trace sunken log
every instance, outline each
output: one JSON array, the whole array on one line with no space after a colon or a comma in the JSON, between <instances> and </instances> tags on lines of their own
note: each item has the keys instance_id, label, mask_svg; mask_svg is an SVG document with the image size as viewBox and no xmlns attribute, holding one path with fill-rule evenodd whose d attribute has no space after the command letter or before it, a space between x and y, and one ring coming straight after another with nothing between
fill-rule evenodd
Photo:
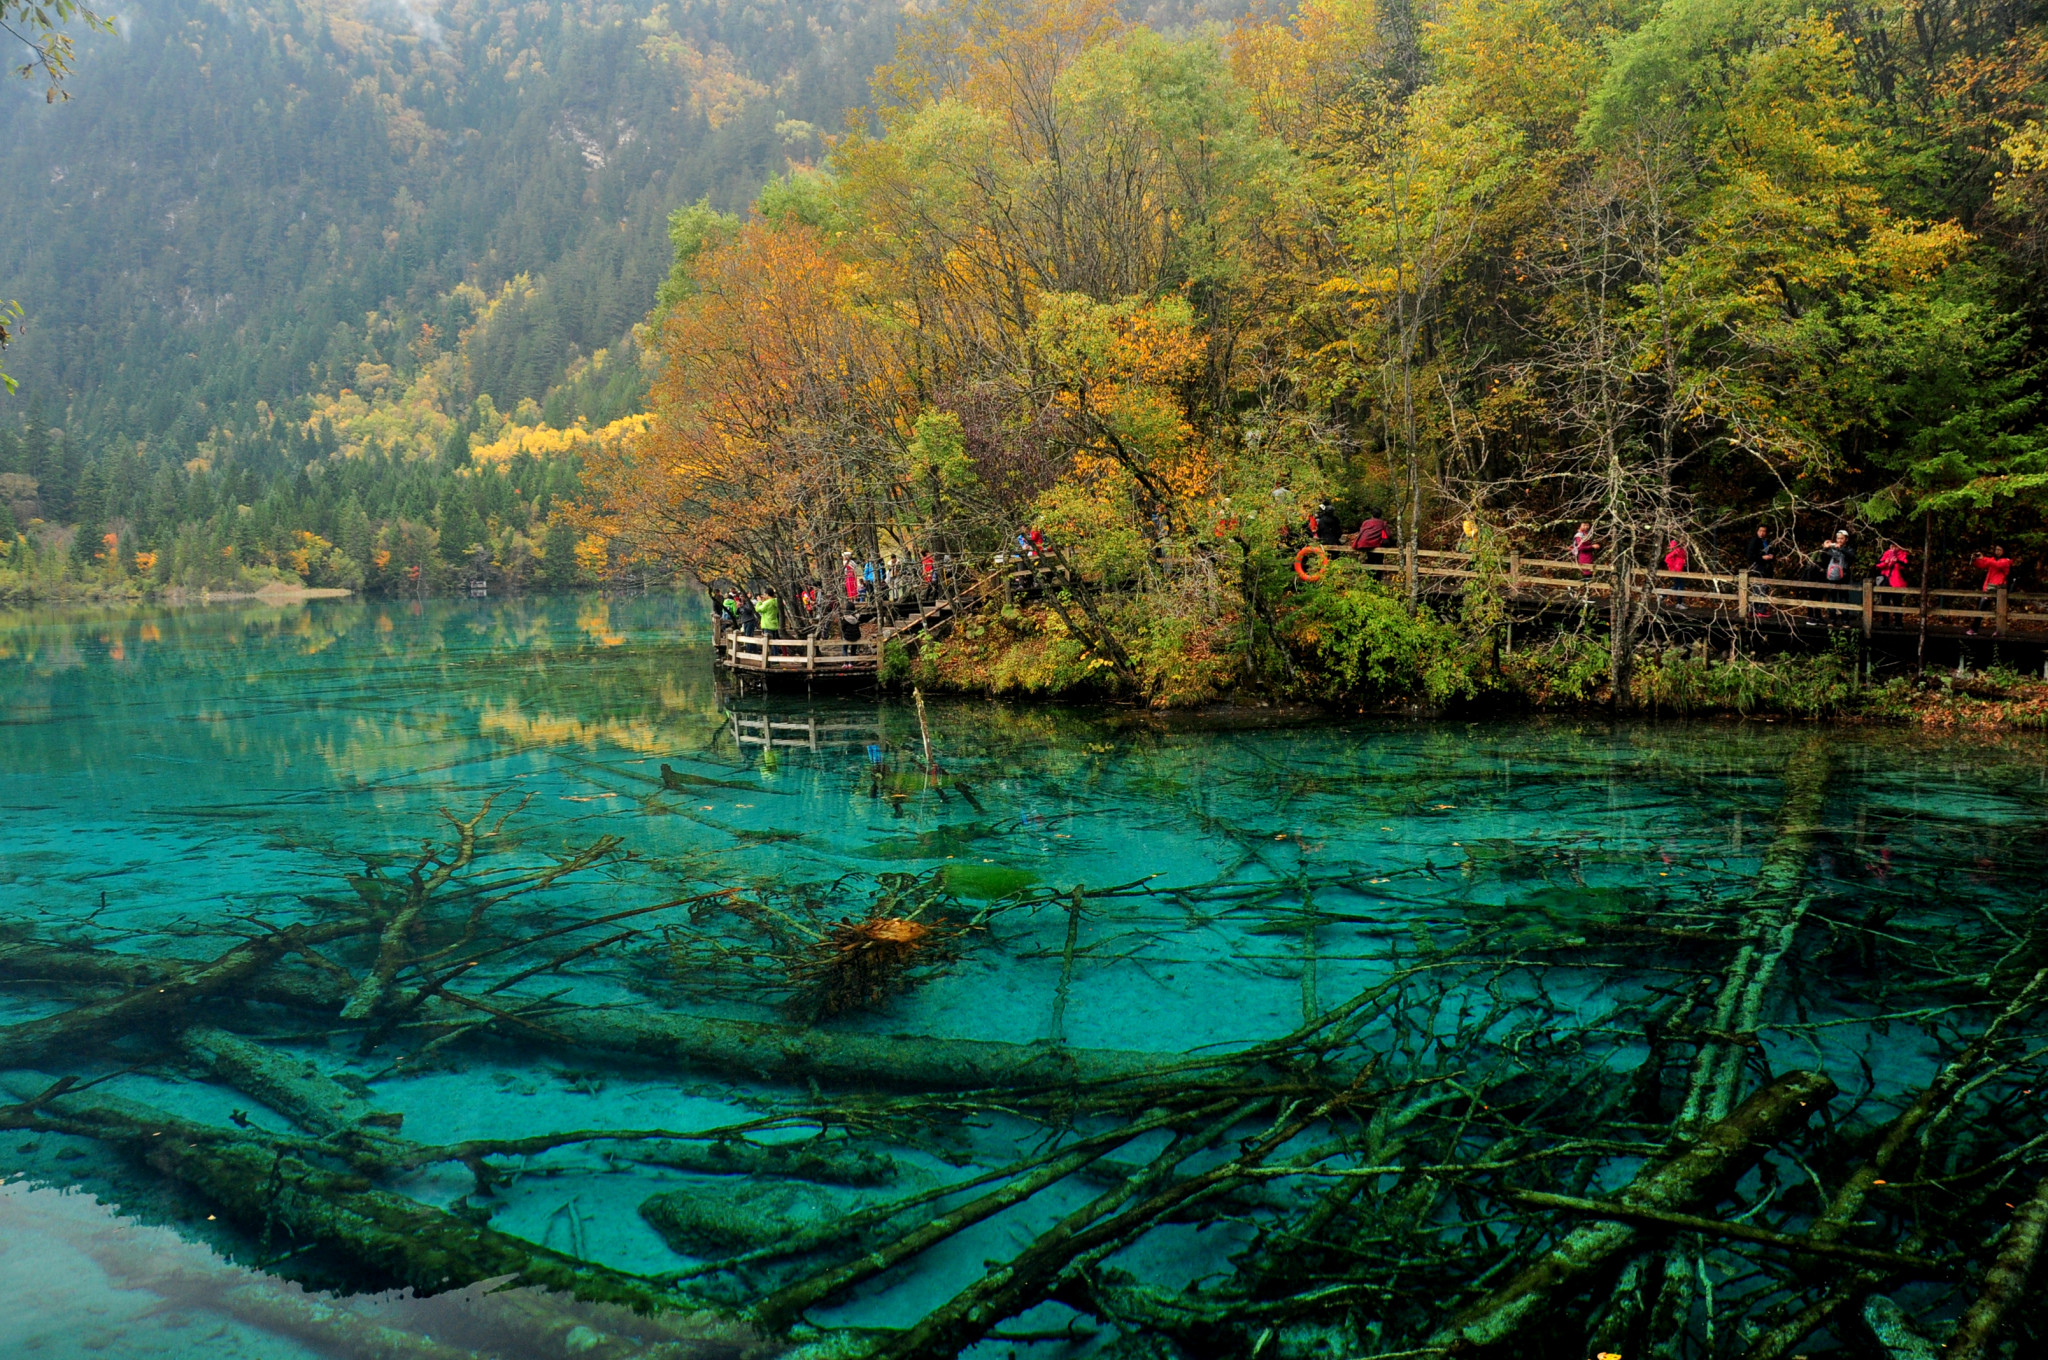
<instances>
[{"instance_id":1,"label":"sunken log","mask_svg":"<svg viewBox=\"0 0 2048 1360\"><path fill-rule=\"evenodd\" d=\"M0 1112L0 1126L87 1136L139 1155L155 1170L204 1194L235 1219L257 1229L329 1246L379 1274L426 1293L504 1279L644 1311L682 1307L687 1302L658 1283L577 1259L477 1224L390 1191L373 1188L360 1176L332 1171L298 1154L286 1140L197 1124L141 1102L95 1092L43 1096L54 1084L44 1075L16 1073L0 1080L0 1089L23 1103Z\"/></svg>"},{"instance_id":2,"label":"sunken log","mask_svg":"<svg viewBox=\"0 0 2048 1360\"><path fill-rule=\"evenodd\" d=\"M486 1026L516 1037L522 1045L620 1053L679 1069L826 1085L906 1087L926 1091L990 1088L1047 1088L1138 1079L1192 1066L1222 1069L1242 1065L1228 1054L1194 1061L1184 1055L908 1035L880 1035L660 1011L586 1008L551 1003L546 1010L516 1022L439 997L428 999L412 1012L420 1020L453 1025ZM0 946L0 975L163 989L209 965L176 959L149 961L111 952L32 946ZM248 999L336 1016L355 991L344 979L303 969L252 969L214 978L216 992L229 989ZM28 1065L50 1049L37 1043L0 1066ZM518 1009L524 999L501 993L491 1007L500 1014ZM94 1034L108 1034L119 1022L111 1012L95 1022ZM132 1007L120 1013L141 1020L157 1007ZM60 1016L12 1028L50 1027ZM119 1003L90 1003L69 1015Z\"/></svg>"},{"instance_id":3,"label":"sunken log","mask_svg":"<svg viewBox=\"0 0 2048 1360\"><path fill-rule=\"evenodd\" d=\"M294 928L267 934L236 946L212 961L181 962L159 974L156 981L116 997L86 1002L65 1012L0 1028L0 1070L30 1066L56 1051L77 1052L103 1039L158 1027L163 1019L193 1002L226 991L295 950L362 933L362 925L350 921L306 929Z\"/></svg>"}]
</instances>

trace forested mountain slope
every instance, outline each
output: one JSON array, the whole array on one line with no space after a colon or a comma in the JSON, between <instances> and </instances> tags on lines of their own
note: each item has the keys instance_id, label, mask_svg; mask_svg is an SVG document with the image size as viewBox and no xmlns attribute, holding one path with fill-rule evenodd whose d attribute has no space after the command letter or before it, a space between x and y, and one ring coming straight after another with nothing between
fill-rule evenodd
<instances>
[{"instance_id":1,"label":"forested mountain slope","mask_svg":"<svg viewBox=\"0 0 2048 1360\"><path fill-rule=\"evenodd\" d=\"M645 312L667 264L664 215L701 195L724 207L745 204L764 177L820 150L807 124L835 125L893 35L889 5L808 0L606 4L467 1L434 8L347 0L164 0L121 18L120 37L85 40L68 102L45 106L35 89L8 89L0 113L0 279L28 314L10 365L31 397L82 435L126 435L191 451L209 437L254 426L258 401L278 411L353 384L361 365L387 366L398 380L477 323L486 300L522 273L534 279L468 346L461 395L490 395L501 409L545 395L575 358L616 342Z\"/></svg>"},{"instance_id":2,"label":"forested mountain slope","mask_svg":"<svg viewBox=\"0 0 2048 1360\"><path fill-rule=\"evenodd\" d=\"M514 575L535 568L560 504L574 487L577 441L545 432L603 425L638 408L646 381L632 339L670 265L667 217L681 204L743 209L766 178L819 158L895 37L894 0L675 0L401 3L384 0L167 0L120 15L115 36L81 33L67 101L47 105L29 81L0 87L0 294L25 310L5 362L20 391L0 398L0 549L41 518L24 551L44 560L11 590L48 594L59 557L119 580L141 579L222 585L260 567L347 585L411 584L401 567L467 564L479 551ZM494 448L496 477L472 477L471 448ZM573 576L563 548L551 575Z\"/></svg>"}]
</instances>

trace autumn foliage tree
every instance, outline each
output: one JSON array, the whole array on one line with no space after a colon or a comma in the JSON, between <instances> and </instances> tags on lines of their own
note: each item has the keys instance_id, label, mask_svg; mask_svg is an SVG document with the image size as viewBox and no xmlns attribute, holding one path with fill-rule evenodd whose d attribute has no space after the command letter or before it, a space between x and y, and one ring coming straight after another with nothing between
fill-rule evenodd
<instances>
[{"instance_id":1,"label":"autumn foliage tree","mask_svg":"<svg viewBox=\"0 0 2048 1360\"><path fill-rule=\"evenodd\" d=\"M702 254L691 271L696 288L665 317L660 338L664 367L652 397L656 418L644 434L609 446L591 461L588 477L611 511L613 529L640 547L659 551L707 580L769 581L793 591L830 577L842 546L872 549L873 525L889 522L890 491L915 412L914 396L894 336L868 309L865 277L816 229L796 220L775 226L758 220Z\"/></svg>"},{"instance_id":2,"label":"autumn foliage tree","mask_svg":"<svg viewBox=\"0 0 2048 1360\"><path fill-rule=\"evenodd\" d=\"M1255 668L1288 577L1276 550L1314 496L1397 520L1408 543L1465 542L1468 521L1496 540L1554 552L1581 518L1623 559L1649 565L1675 537L1710 561L1723 529L1769 510L1792 531L1941 515L2047 551L2048 452L2039 406L2048 84L2041 13L2019 0L1963 8L1916 0L1843 12L1789 0L1434 0L1314 0L1219 31L1169 37L1128 21L1106 0L951 0L906 18L895 58L874 76L875 107L814 167L770 186L737 234L701 208L676 238L695 254L664 291L656 425L596 462L598 482L621 529L705 575L816 582L839 555L940 538L984 551L1034 523L1132 601L1132 629L1178 610L1175 581L1228 561L1228 589L1201 602L1207 649ZM1643 615L1621 598L1611 620L1618 696Z\"/></svg>"}]
</instances>

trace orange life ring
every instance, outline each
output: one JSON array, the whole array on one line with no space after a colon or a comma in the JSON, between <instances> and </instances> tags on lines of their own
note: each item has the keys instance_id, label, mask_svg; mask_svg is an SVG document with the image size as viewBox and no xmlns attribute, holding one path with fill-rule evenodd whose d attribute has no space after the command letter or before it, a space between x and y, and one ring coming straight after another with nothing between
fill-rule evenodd
<instances>
[{"instance_id":1,"label":"orange life ring","mask_svg":"<svg viewBox=\"0 0 2048 1360\"><path fill-rule=\"evenodd\" d=\"M1318 582L1325 576L1329 562L1329 555L1323 547L1317 544L1311 544L1299 550L1294 559L1294 571L1301 580L1311 583ZM1321 560L1313 575L1305 569L1304 562L1312 553Z\"/></svg>"}]
</instances>

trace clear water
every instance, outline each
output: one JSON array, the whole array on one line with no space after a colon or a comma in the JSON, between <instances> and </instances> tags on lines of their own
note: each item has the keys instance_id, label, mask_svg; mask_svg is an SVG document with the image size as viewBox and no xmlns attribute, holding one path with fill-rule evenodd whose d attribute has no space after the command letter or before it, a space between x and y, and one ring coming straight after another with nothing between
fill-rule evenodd
<instances>
[{"instance_id":1,"label":"clear water","mask_svg":"<svg viewBox=\"0 0 2048 1360\"><path fill-rule=\"evenodd\" d=\"M525 866L610 836L628 853L505 908L494 929L603 946L516 985L506 995L790 1023L789 972L754 919L678 907L577 934L574 923L723 888L773 910L799 938L864 915L896 874L944 872L957 925L949 962L878 1008L819 1019L824 1030L1182 1054L1246 1046L1287 1033L1417 956L1473 932L1537 952L1593 929L1676 927L1731 910L1773 834L1785 761L1803 742L1828 742L1835 768L1811 883L1821 915L1890 903L1909 915L1948 914L1960 930L2023 908L2048 874L2048 757L2039 743L1985 744L1756 724L1614 727L1593 720L1440 724L1155 720L1136 714L944 701L925 710L940 787L921 777L925 736L907 700L722 696L698 601L653 597L272 606L0 617L0 922L11 937L206 959L262 928L317 919L365 862L402 868L449 814L510 813L492 861ZM292 1272L246 1232L76 1137L6 1133L0 1195L0 1352L153 1356L330 1354L209 1306L171 1307L84 1247L118 1214L159 1250ZM576 1129L712 1129L804 1104L800 1085L499 1045L450 1044L412 1062L404 1035L377 1050L283 1025L268 1040L365 1089L425 1144ZM663 1275L692 1265L636 1211L650 1195L712 1180L579 1146L528 1156L489 1208L492 1226L630 1272ZM1764 1033L1775 1065L1821 1064L1845 1084L1909 1085L1934 1058L1910 1029L1868 1025L1870 992L1839 993L1818 966L1787 975L1783 1030ZM822 1322L906 1326L1099 1189L1075 1181L989 1221L812 1317ZM287 1121L170 1057L112 1044L40 1064L198 1120L288 1130ZM939 1185L1040 1146L1037 1125L983 1113L882 1142L906 1186ZM1622 955L1567 968L1542 960L1545 1025L1564 1013L1594 1031L1671 967ZM1221 1269L1250 1236L1243 1224L1153 1233L1122 1258L1145 1278L1172 1285ZM459 1166L399 1176L392 1186L431 1204L456 1205L474 1188ZM0 1024L27 1021L73 1004L55 989L0 986ZM1462 999L1475 1009L1519 986L1512 963ZM494 958L464 984L510 976L514 961Z\"/></svg>"}]
</instances>

